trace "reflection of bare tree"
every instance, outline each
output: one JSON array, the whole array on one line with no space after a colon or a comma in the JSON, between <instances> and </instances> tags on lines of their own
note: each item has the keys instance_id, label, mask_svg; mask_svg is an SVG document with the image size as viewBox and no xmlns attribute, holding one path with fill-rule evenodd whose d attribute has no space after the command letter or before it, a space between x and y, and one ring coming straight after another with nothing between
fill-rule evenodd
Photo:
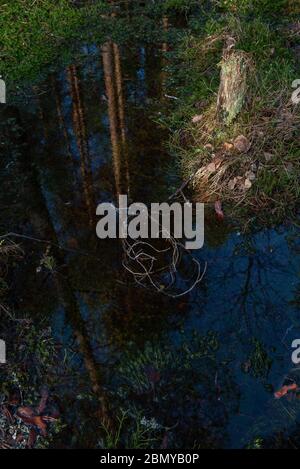
<instances>
[{"instance_id":1,"label":"reflection of bare tree","mask_svg":"<svg viewBox=\"0 0 300 469\"><path fill-rule=\"evenodd\" d=\"M95 217L95 203L93 189L93 184L90 161L87 132L85 118L85 114L82 95L79 78L78 77L78 68L74 65L68 66L68 77L71 89L71 95L73 103L73 121L74 129L80 154L81 171L86 205L87 206L90 224L93 225Z\"/></svg>"},{"instance_id":2,"label":"reflection of bare tree","mask_svg":"<svg viewBox=\"0 0 300 469\"><path fill-rule=\"evenodd\" d=\"M70 143L68 135L67 129L62 110L62 108L60 92L57 81L54 75L51 75L51 82L53 90L53 94L55 98L56 107L59 124L61 129L63 133L64 139L66 144L68 157L72 160L72 155Z\"/></svg>"},{"instance_id":3,"label":"reflection of bare tree","mask_svg":"<svg viewBox=\"0 0 300 469\"><path fill-rule=\"evenodd\" d=\"M36 99L38 112L38 116L42 124L42 130L45 141L48 141L49 136L48 131L46 124L46 118L43 107L40 97L39 92L39 90L37 86L34 86L33 89Z\"/></svg>"},{"instance_id":4,"label":"reflection of bare tree","mask_svg":"<svg viewBox=\"0 0 300 469\"><path fill-rule=\"evenodd\" d=\"M71 325L73 333L78 343L79 352L82 354L83 360L91 385L92 390L96 397L98 406L97 416L101 423L108 427L112 427L112 419L109 413L108 397L104 389L104 370L95 360L90 338L87 329L86 324L82 318L80 307L72 286L71 277L71 270L68 266L69 260L62 254L63 250L58 249L61 244L56 231L52 216L45 201L43 194L40 190L43 169L37 164L35 164L36 176L38 184L31 187L30 195L34 194L35 203L39 202L38 206L38 216L40 221L38 225L39 235L42 239L31 237L27 237L33 241L45 243L50 247L51 244L55 250L55 258L63 267L64 271L63 276L59 268L53 271L53 276L57 290L59 294L59 300L63 304L67 322ZM36 206L30 210L30 217L35 220L36 214ZM35 282L34 287L36 291L37 286ZM36 156L35 151L32 155ZM41 241L43 239L49 241Z\"/></svg>"},{"instance_id":5,"label":"reflection of bare tree","mask_svg":"<svg viewBox=\"0 0 300 469\"><path fill-rule=\"evenodd\" d=\"M82 319L78 305L68 280L68 276L64 277L64 278L57 274L55 277L57 287L64 306L67 320L71 324L73 331L78 343L80 353L82 354L86 370L87 370L92 386L93 391L97 397L99 404L99 416L101 423L108 427L112 427L112 420L109 414L108 405L108 399L103 388L103 369L101 374L100 366L95 361L93 353L84 322Z\"/></svg>"},{"instance_id":6,"label":"reflection of bare tree","mask_svg":"<svg viewBox=\"0 0 300 469\"><path fill-rule=\"evenodd\" d=\"M106 92L108 100L108 109L113 162L116 188L116 194L122 193L123 186L129 193L129 180L128 157L126 138L125 109L122 82L122 75L120 54L118 45L111 42L106 42L102 48L102 57L105 81ZM126 183L126 188L122 180L122 168L125 167Z\"/></svg>"},{"instance_id":7,"label":"reflection of bare tree","mask_svg":"<svg viewBox=\"0 0 300 469\"><path fill-rule=\"evenodd\" d=\"M289 279L294 275L292 267L287 259L281 255L282 245L280 238L276 239L276 234L262 233L235 243L230 242L219 258L215 255L212 261L208 260L209 267L207 281L212 283L209 291L219 292L209 298L210 308L213 304L219 316L225 312L227 317L231 316L235 320L237 325L236 332L244 330L247 334L252 331L258 333L266 328L266 322L270 323L276 335L276 328L280 334L287 318L285 313L288 300L286 290L279 285L289 285Z\"/></svg>"},{"instance_id":8,"label":"reflection of bare tree","mask_svg":"<svg viewBox=\"0 0 300 469\"><path fill-rule=\"evenodd\" d=\"M113 42L113 48L114 58L116 86L118 105L118 111L121 131L122 141L124 145L126 142L126 132L125 117L124 98L123 93L122 78L121 61L119 48L117 44Z\"/></svg>"},{"instance_id":9,"label":"reflection of bare tree","mask_svg":"<svg viewBox=\"0 0 300 469\"><path fill-rule=\"evenodd\" d=\"M164 33L167 33L169 29L169 20L167 16L163 16L162 22L163 24L163 29ZM164 42L162 48L163 52L168 52L169 47L167 42Z\"/></svg>"}]
</instances>

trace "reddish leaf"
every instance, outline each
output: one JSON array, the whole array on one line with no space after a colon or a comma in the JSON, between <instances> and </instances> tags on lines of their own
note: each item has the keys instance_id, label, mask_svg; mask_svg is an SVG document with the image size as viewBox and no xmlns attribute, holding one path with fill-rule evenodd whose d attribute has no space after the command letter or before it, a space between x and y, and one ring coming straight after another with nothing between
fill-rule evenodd
<instances>
[{"instance_id":1,"label":"reddish leaf","mask_svg":"<svg viewBox=\"0 0 300 469\"><path fill-rule=\"evenodd\" d=\"M29 420L36 416L36 413L33 408L26 406L28 407L23 406L25 407L19 407L17 410L17 414L22 420L24 419Z\"/></svg>"},{"instance_id":2,"label":"reddish leaf","mask_svg":"<svg viewBox=\"0 0 300 469\"><path fill-rule=\"evenodd\" d=\"M47 426L43 419L44 418L40 416L36 416L34 419L34 424L40 431L42 436L46 437L47 435Z\"/></svg>"},{"instance_id":3,"label":"reddish leaf","mask_svg":"<svg viewBox=\"0 0 300 469\"><path fill-rule=\"evenodd\" d=\"M280 388L279 390L274 393L275 398L278 399L282 398L284 396L290 391L296 391L297 389L297 385L298 384L294 383L290 385L285 385Z\"/></svg>"},{"instance_id":4,"label":"reddish leaf","mask_svg":"<svg viewBox=\"0 0 300 469\"><path fill-rule=\"evenodd\" d=\"M17 411L18 416L25 424L30 425L36 426L40 431L43 436L47 435L46 427L47 429L46 424L41 416L37 415L35 411L30 407L19 407Z\"/></svg>"},{"instance_id":5,"label":"reddish leaf","mask_svg":"<svg viewBox=\"0 0 300 469\"><path fill-rule=\"evenodd\" d=\"M216 201L215 204L215 211L217 215L217 217L219 220L223 220L224 218L224 213L222 209L222 205L221 201Z\"/></svg>"}]
</instances>

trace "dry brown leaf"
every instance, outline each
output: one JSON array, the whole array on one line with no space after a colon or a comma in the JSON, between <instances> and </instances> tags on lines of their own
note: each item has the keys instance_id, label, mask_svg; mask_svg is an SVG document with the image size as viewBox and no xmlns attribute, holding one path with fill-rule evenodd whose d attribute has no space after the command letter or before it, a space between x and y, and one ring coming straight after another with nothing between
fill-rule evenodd
<instances>
[{"instance_id":1,"label":"dry brown leaf","mask_svg":"<svg viewBox=\"0 0 300 469\"><path fill-rule=\"evenodd\" d=\"M225 142L223 145L223 149L227 152L229 152L233 150L234 149L234 145L231 143Z\"/></svg>"},{"instance_id":2,"label":"dry brown leaf","mask_svg":"<svg viewBox=\"0 0 300 469\"><path fill-rule=\"evenodd\" d=\"M216 166L214 162L209 163L206 167L206 171L209 173L212 173L216 171Z\"/></svg>"},{"instance_id":3,"label":"dry brown leaf","mask_svg":"<svg viewBox=\"0 0 300 469\"><path fill-rule=\"evenodd\" d=\"M248 179L246 179L244 185L246 189L250 189L252 186L252 182Z\"/></svg>"},{"instance_id":4,"label":"dry brown leaf","mask_svg":"<svg viewBox=\"0 0 300 469\"><path fill-rule=\"evenodd\" d=\"M251 146L251 144L247 138L245 136L241 135L234 140L234 145L235 149L239 151L240 153L244 153L248 152Z\"/></svg>"}]
</instances>

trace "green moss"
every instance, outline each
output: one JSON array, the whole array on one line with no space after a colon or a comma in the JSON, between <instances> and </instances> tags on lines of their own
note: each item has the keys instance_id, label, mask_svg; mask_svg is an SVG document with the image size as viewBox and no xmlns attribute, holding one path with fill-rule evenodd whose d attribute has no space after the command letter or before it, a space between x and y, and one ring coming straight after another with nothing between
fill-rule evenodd
<instances>
[{"instance_id":1,"label":"green moss","mask_svg":"<svg viewBox=\"0 0 300 469\"><path fill-rule=\"evenodd\" d=\"M79 6L69 0L16 0L12 2L7 2L0 6L1 23L0 38L0 73L6 80L9 91L17 84L30 83L40 78L49 67L55 67L65 64L77 55L79 49L78 45L85 42L100 45L109 38L119 43L126 43L139 41L143 43L161 41L163 33L170 44L174 39L174 32L172 28L167 32L161 33L161 17L166 13L170 16L180 14L191 6L191 2L182 1L170 2L163 0L155 2L147 2L145 6L136 0L130 0L128 11L122 3L103 0L88 0L84 2L79 2ZM110 14L116 10L123 13L116 15Z\"/></svg>"},{"instance_id":2,"label":"green moss","mask_svg":"<svg viewBox=\"0 0 300 469\"><path fill-rule=\"evenodd\" d=\"M104 3L100 0L93 5L89 4L83 8L76 8L67 0L17 0L13 2L8 2L0 7L1 17L0 43L1 47L1 65L0 72L6 78L8 83L22 79L32 79L47 65L63 50L58 47L81 36L86 28L87 17L95 15L99 16L104 7Z\"/></svg>"}]
</instances>

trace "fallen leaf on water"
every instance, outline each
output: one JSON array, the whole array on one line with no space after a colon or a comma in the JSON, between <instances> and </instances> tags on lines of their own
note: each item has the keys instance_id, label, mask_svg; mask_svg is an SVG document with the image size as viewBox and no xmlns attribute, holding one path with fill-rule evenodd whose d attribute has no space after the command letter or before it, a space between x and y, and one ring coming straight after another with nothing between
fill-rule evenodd
<instances>
[{"instance_id":1,"label":"fallen leaf on water","mask_svg":"<svg viewBox=\"0 0 300 469\"><path fill-rule=\"evenodd\" d=\"M34 424L40 431L42 436L46 437L47 435L47 426L44 420L44 417L40 416L36 416L34 419Z\"/></svg>"},{"instance_id":2,"label":"fallen leaf on water","mask_svg":"<svg viewBox=\"0 0 300 469\"><path fill-rule=\"evenodd\" d=\"M221 201L216 201L215 204L215 211L217 215L217 217L219 220L223 220L224 218L224 213L222 209L222 205Z\"/></svg>"},{"instance_id":3,"label":"fallen leaf on water","mask_svg":"<svg viewBox=\"0 0 300 469\"><path fill-rule=\"evenodd\" d=\"M28 407L23 406L25 407L19 407L17 410L17 415L22 419L32 419L35 415L36 417L36 413L33 408L26 406Z\"/></svg>"},{"instance_id":4,"label":"fallen leaf on water","mask_svg":"<svg viewBox=\"0 0 300 469\"><path fill-rule=\"evenodd\" d=\"M297 385L298 384L294 383L290 385L285 385L280 388L279 390L274 393L275 398L278 399L282 398L284 396L290 391L296 391L297 389Z\"/></svg>"},{"instance_id":5,"label":"fallen leaf on water","mask_svg":"<svg viewBox=\"0 0 300 469\"><path fill-rule=\"evenodd\" d=\"M245 136L241 135L234 140L234 145L235 149L239 151L240 153L244 153L248 152L251 146L251 144L247 138Z\"/></svg>"},{"instance_id":6,"label":"fallen leaf on water","mask_svg":"<svg viewBox=\"0 0 300 469\"><path fill-rule=\"evenodd\" d=\"M37 414L33 408L29 407L19 407L17 410L17 415L25 424L35 426L39 429L42 435L43 436L47 436L46 425L44 421L42 416L38 415Z\"/></svg>"}]
</instances>

